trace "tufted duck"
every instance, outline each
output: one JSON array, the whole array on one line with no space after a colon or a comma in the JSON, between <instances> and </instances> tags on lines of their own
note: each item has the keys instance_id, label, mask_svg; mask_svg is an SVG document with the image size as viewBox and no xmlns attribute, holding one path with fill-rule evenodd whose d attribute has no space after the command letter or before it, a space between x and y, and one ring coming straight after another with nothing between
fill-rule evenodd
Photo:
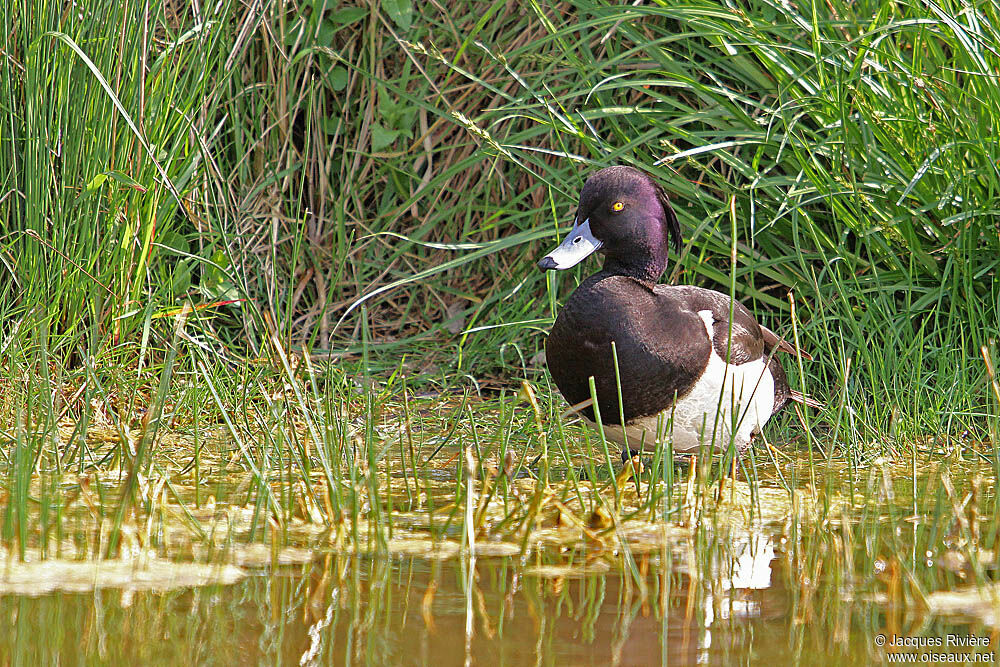
<instances>
[{"instance_id":1,"label":"tufted duck","mask_svg":"<svg viewBox=\"0 0 1000 667\"><path fill-rule=\"evenodd\" d=\"M680 249L680 228L665 191L644 172L625 166L612 166L594 173L583 186L573 229L561 244L537 264L543 270L566 270L596 251L605 255L603 269L582 282L559 313L545 345L548 369L564 397L594 426L595 421L588 378L594 377L599 413L608 438L632 450L651 449L669 440L677 453L693 452L704 445L708 451L724 451L732 444L742 452L769 419L792 400L819 408L820 403L791 390L775 350L795 354L795 348L758 323L748 309L719 292L697 287L656 284L667 266L669 245ZM624 418L620 414L612 341L618 361Z\"/></svg>"}]
</instances>

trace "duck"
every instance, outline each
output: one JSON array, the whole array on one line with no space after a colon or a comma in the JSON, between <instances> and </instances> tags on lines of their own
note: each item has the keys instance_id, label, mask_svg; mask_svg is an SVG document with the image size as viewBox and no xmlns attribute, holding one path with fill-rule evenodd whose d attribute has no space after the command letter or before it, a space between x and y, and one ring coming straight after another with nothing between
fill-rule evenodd
<instances>
[{"instance_id":1,"label":"duck","mask_svg":"<svg viewBox=\"0 0 1000 667\"><path fill-rule=\"evenodd\" d=\"M563 241L536 264L543 270L569 270L596 252L604 256L602 269L581 282L558 313L545 344L546 365L562 397L595 429L599 422L606 438L622 446L623 461L637 453L670 445L674 454L705 452L745 451L768 421L792 401L819 408L822 403L791 388L777 351L812 359L760 323L744 305L717 291L691 285L666 285L658 282L667 268L671 245L680 253L682 241L680 225L664 188L647 173L631 166L609 166L590 175L581 190L573 226ZM596 389L596 407L592 399L590 377Z\"/></svg>"}]
</instances>

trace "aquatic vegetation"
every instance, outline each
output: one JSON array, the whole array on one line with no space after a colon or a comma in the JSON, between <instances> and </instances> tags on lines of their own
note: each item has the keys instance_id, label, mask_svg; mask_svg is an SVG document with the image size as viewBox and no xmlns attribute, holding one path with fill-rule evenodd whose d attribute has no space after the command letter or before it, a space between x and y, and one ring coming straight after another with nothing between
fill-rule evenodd
<instances>
[{"instance_id":1,"label":"aquatic vegetation","mask_svg":"<svg viewBox=\"0 0 1000 667\"><path fill-rule=\"evenodd\" d=\"M408 648L396 632L409 627L433 655L449 653L440 643L448 634L466 637L468 656L520 655L526 617L540 620L529 636L543 643L552 659L570 659L582 641L610 660L622 641L691 656L755 653L785 658L817 651L869 661L884 650L861 638L879 633L931 637L950 632L987 636L997 615L982 584L992 581L999 522L992 459L967 442L944 457L937 439L911 443L911 457L853 460L831 442L825 460L788 442L769 460L760 446L741 461L735 481L727 464L643 458L640 468L622 467L590 429L557 420L559 405L525 391L488 398L468 394L413 397L406 389L342 382L335 428L311 431L304 415L321 416L300 404L297 420L275 411L272 422L237 423L230 414L202 427L181 419L159 431L126 513L122 485L142 434L122 439L96 424L83 473L56 470L54 452L68 449L77 431L64 419L52 435L20 430L21 441L44 444L21 498L7 491L5 569L0 575L0 590L35 595L35 603L4 596L0 609L18 627L52 611L46 592L114 591L102 613L168 628L178 623L147 596L175 589L212 591L178 632L201 632L225 613L255 618L252 635L277 632L283 639L259 650L261 659L310 655L319 662L348 654L343 633L366 612L382 619L355 636L358 641L378 643L384 659ZM225 633L200 647L229 656L239 645ZM142 656L139 646L93 647L91 655ZM92 624L79 602L64 599L61 612ZM329 483L322 461L354 461ZM50 623L53 646L76 626ZM568 644L561 634L567 623L584 634ZM280 615L267 614L280 581ZM273 441L298 443L293 458ZM778 644L762 638L775 633L788 637ZM368 407L353 418L350 406ZM740 627L762 634L754 641Z\"/></svg>"}]
</instances>

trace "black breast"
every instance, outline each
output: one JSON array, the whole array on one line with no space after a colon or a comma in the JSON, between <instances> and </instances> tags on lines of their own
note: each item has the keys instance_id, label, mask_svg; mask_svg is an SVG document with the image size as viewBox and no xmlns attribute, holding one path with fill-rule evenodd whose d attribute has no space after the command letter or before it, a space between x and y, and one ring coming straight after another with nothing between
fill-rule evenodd
<instances>
[{"instance_id":1,"label":"black breast","mask_svg":"<svg viewBox=\"0 0 1000 667\"><path fill-rule=\"evenodd\" d=\"M558 316L546 344L547 365L560 391L572 406L590 398L588 377L594 376L602 421L611 424L621 424L611 342L616 344L625 421L656 414L672 406L676 397L685 395L699 378L708 361L711 349L704 321L679 298L671 294L655 293L650 286L631 278L602 272L590 277L576 290ZM594 420L593 410L589 408L582 413Z\"/></svg>"}]
</instances>

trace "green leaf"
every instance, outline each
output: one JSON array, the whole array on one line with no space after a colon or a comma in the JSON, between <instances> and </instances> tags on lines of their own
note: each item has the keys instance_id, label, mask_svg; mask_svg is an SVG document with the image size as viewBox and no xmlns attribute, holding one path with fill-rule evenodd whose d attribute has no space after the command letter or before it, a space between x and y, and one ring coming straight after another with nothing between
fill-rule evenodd
<instances>
[{"instance_id":1,"label":"green leaf","mask_svg":"<svg viewBox=\"0 0 1000 667\"><path fill-rule=\"evenodd\" d=\"M229 256L222 250L215 250L211 256L211 261L223 269L228 269L230 266Z\"/></svg>"},{"instance_id":2,"label":"green leaf","mask_svg":"<svg viewBox=\"0 0 1000 667\"><path fill-rule=\"evenodd\" d=\"M332 46L334 37L339 27L334 24L330 19L323 19L320 23L316 34L315 43L320 46Z\"/></svg>"},{"instance_id":3,"label":"green leaf","mask_svg":"<svg viewBox=\"0 0 1000 667\"><path fill-rule=\"evenodd\" d=\"M335 117L324 117L321 121L321 126L323 130L327 135L331 135L335 134L342 123L342 119L339 115Z\"/></svg>"},{"instance_id":4,"label":"green leaf","mask_svg":"<svg viewBox=\"0 0 1000 667\"><path fill-rule=\"evenodd\" d=\"M387 147L393 143L400 134L399 130L390 130L383 127L377 122L373 122L371 126L371 148L372 152L377 152Z\"/></svg>"},{"instance_id":5,"label":"green leaf","mask_svg":"<svg viewBox=\"0 0 1000 667\"><path fill-rule=\"evenodd\" d=\"M334 12L330 18L337 24L344 25L350 24L367 16L368 12L367 8L357 7L347 7Z\"/></svg>"},{"instance_id":6,"label":"green leaf","mask_svg":"<svg viewBox=\"0 0 1000 667\"><path fill-rule=\"evenodd\" d=\"M109 177L117 182L142 192L146 192L146 188L134 179L125 174L115 170L109 170L96 175L91 180L85 187L85 194L89 194L99 189L106 181Z\"/></svg>"},{"instance_id":7,"label":"green leaf","mask_svg":"<svg viewBox=\"0 0 1000 667\"><path fill-rule=\"evenodd\" d=\"M90 193L95 191L101 187L106 180L108 176L106 173L100 173L93 177L90 182L86 186L86 192Z\"/></svg>"},{"instance_id":8,"label":"green leaf","mask_svg":"<svg viewBox=\"0 0 1000 667\"><path fill-rule=\"evenodd\" d=\"M345 67L339 66L335 66L330 72L327 79L331 89L335 92L343 91L346 87L348 82L348 73Z\"/></svg>"},{"instance_id":9,"label":"green leaf","mask_svg":"<svg viewBox=\"0 0 1000 667\"><path fill-rule=\"evenodd\" d=\"M146 188L137 181L129 176L116 170L112 170L104 173L117 182L128 186L140 191L145 192Z\"/></svg>"},{"instance_id":10,"label":"green leaf","mask_svg":"<svg viewBox=\"0 0 1000 667\"><path fill-rule=\"evenodd\" d=\"M201 279L199 287L203 292L215 296L217 295L216 290L226 282L226 275L223 270L229 267L229 260L227 255L221 250L217 250L210 256L210 262L203 263L201 266Z\"/></svg>"},{"instance_id":11,"label":"green leaf","mask_svg":"<svg viewBox=\"0 0 1000 667\"><path fill-rule=\"evenodd\" d=\"M411 0L382 0L381 7L392 19L394 23L402 29L407 30L411 27L412 21L412 4Z\"/></svg>"},{"instance_id":12,"label":"green leaf","mask_svg":"<svg viewBox=\"0 0 1000 667\"><path fill-rule=\"evenodd\" d=\"M192 272L189 262L184 261L177 264L171 276L171 291L174 297L185 293L190 289Z\"/></svg>"},{"instance_id":13,"label":"green leaf","mask_svg":"<svg viewBox=\"0 0 1000 667\"><path fill-rule=\"evenodd\" d=\"M189 254L191 250L190 245L186 237L178 233L171 231L164 231L159 234L157 241L160 245L170 249L179 254Z\"/></svg>"}]
</instances>

